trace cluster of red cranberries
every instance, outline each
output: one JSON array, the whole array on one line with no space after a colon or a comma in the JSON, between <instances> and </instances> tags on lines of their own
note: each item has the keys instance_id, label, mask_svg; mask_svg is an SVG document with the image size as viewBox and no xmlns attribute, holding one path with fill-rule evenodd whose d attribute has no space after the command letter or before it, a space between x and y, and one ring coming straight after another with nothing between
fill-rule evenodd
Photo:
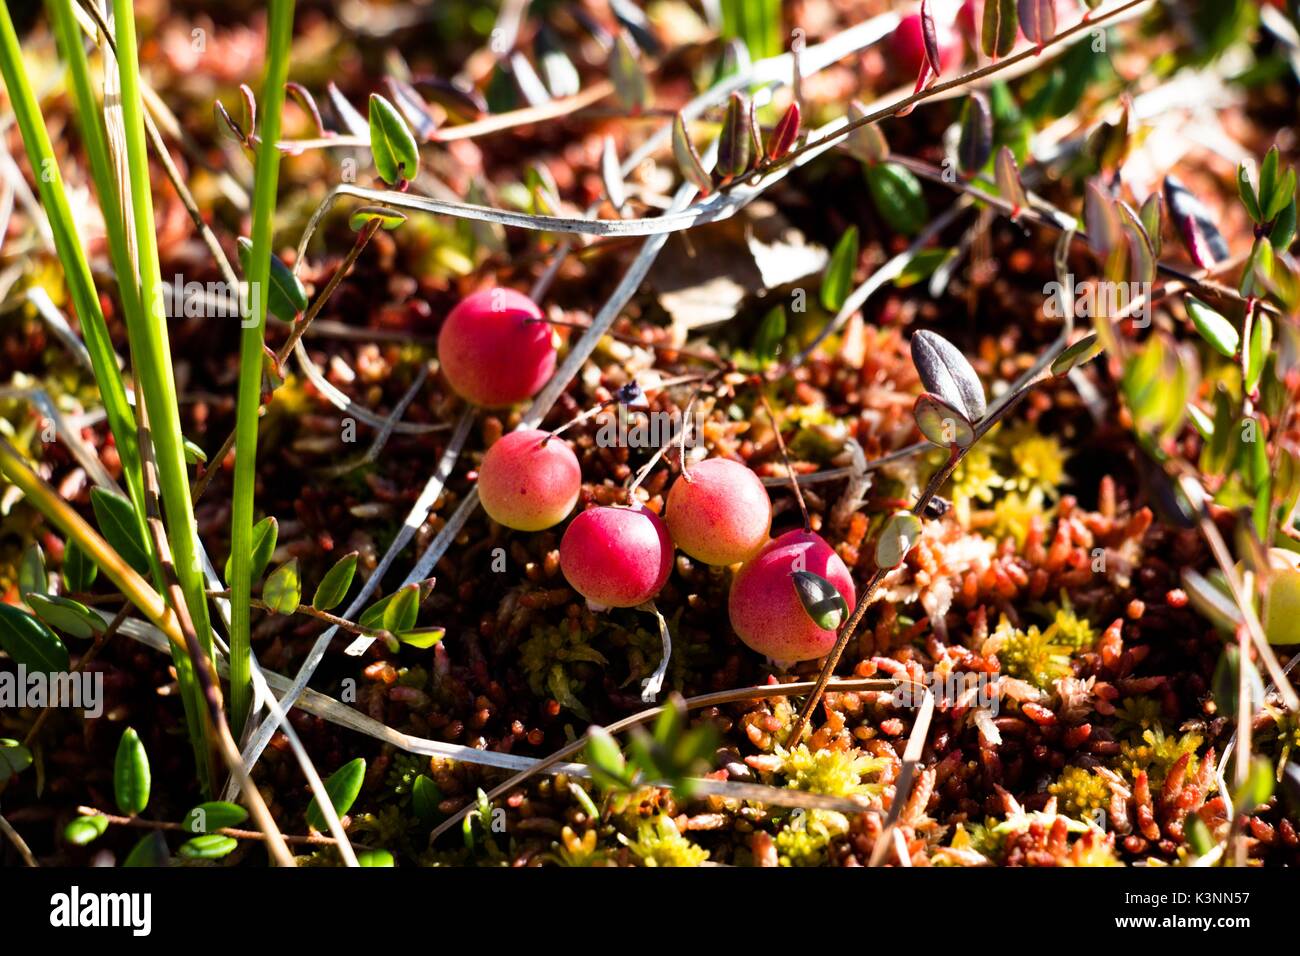
<instances>
[{"instance_id":1,"label":"cluster of red cranberries","mask_svg":"<svg viewBox=\"0 0 1300 956\"><path fill-rule=\"evenodd\" d=\"M751 469L731 459L711 458L685 469L668 491L665 519L639 505L592 507L575 516L560 540L560 566L569 584L596 608L632 608L653 600L672 571L675 547L697 561L714 566L737 566L729 598L729 614L734 631L753 650L782 663L822 657L834 643L835 632L818 626L805 610L791 576L796 571L808 571L828 580L852 607L856 592L847 566L826 541L811 531L793 531L769 540L772 510L767 490ZM505 407L533 396L551 376L557 363L551 332L535 302L508 289L490 289L468 296L447 317L438 340L439 361L452 388L468 401L490 407ZM520 429L500 438L486 453L479 469L478 490L482 505L493 520L516 531L541 531L566 520L580 498L582 476L578 459L566 440L536 429Z\"/></svg>"}]
</instances>

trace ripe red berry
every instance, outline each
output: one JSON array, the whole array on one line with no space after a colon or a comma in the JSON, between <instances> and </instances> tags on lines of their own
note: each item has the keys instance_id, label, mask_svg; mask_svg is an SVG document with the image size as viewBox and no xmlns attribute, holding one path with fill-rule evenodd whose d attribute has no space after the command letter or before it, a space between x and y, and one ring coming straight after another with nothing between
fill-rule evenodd
<instances>
[{"instance_id":1,"label":"ripe red berry","mask_svg":"<svg viewBox=\"0 0 1300 956\"><path fill-rule=\"evenodd\" d=\"M667 581L672 568L673 544L665 524L657 515L642 507L595 507L585 511L574 519L565 532L560 544L560 567L569 584L593 605L599 607L635 607L653 598Z\"/></svg>"},{"instance_id":2,"label":"ripe red berry","mask_svg":"<svg viewBox=\"0 0 1300 956\"><path fill-rule=\"evenodd\" d=\"M666 521L673 540L680 549L691 557L710 565L727 565L746 560L754 555L768 539L772 512L769 494L753 471L741 463L726 458L711 458L694 465L672 485L667 500Z\"/></svg>"},{"instance_id":3,"label":"ripe red berry","mask_svg":"<svg viewBox=\"0 0 1300 956\"><path fill-rule=\"evenodd\" d=\"M919 13L913 13L901 19L891 37L889 49L892 64L901 76L907 79L915 79L925 61L925 50L922 32L922 21ZM963 51L961 37L954 25L954 14L950 12L935 11L935 32L939 50L941 73L946 75L961 63Z\"/></svg>"},{"instance_id":4,"label":"ripe red berry","mask_svg":"<svg viewBox=\"0 0 1300 956\"><path fill-rule=\"evenodd\" d=\"M482 505L492 519L505 526L519 531L537 531L552 527L566 518L578 500L582 477L578 459L566 442L536 428L510 432L489 448L479 469L478 490Z\"/></svg>"},{"instance_id":5,"label":"ripe red berry","mask_svg":"<svg viewBox=\"0 0 1300 956\"><path fill-rule=\"evenodd\" d=\"M525 295L507 288L493 288L474 293L463 300L448 314L438 336L438 357L445 376L456 393L468 401L488 407L509 406L535 395L553 374L557 362L551 327L543 321L541 309Z\"/></svg>"},{"instance_id":6,"label":"ripe red berry","mask_svg":"<svg viewBox=\"0 0 1300 956\"><path fill-rule=\"evenodd\" d=\"M828 543L817 534L800 530L787 533L773 540L739 570L733 582L729 598L729 614L733 629L750 649L782 663L819 658L827 654L835 642L836 632L818 627L809 616L800 599L791 575L798 570L809 571L828 580L852 608L855 602L855 589L849 569Z\"/></svg>"}]
</instances>

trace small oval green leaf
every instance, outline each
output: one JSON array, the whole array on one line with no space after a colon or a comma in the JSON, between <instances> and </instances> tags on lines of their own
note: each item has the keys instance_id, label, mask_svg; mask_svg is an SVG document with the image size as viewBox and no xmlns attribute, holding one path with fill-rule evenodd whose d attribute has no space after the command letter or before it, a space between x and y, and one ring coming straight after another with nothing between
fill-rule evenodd
<instances>
[{"instance_id":1,"label":"small oval green leaf","mask_svg":"<svg viewBox=\"0 0 1300 956\"><path fill-rule=\"evenodd\" d=\"M186 842L179 848L178 853L182 858L196 860L212 860L219 859L227 855L237 848L238 843L234 838L220 834L214 833L196 837Z\"/></svg>"},{"instance_id":2,"label":"small oval green leaf","mask_svg":"<svg viewBox=\"0 0 1300 956\"><path fill-rule=\"evenodd\" d=\"M32 594L28 596L28 603L34 613L49 626L71 636L79 638L88 638L105 629L105 621L84 605L76 601L60 596Z\"/></svg>"},{"instance_id":3,"label":"small oval green leaf","mask_svg":"<svg viewBox=\"0 0 1300 956\"><path fill-rule=\"evenodd\" d=\"M69 539L65 548L63 571L63 580L68 593L82 593L89 590L97 577L99 569L74 539Z\"/></svg>"},{"instance_id":4,"label":"small oval green leaf","mask_svg":"<svg viewBox=\"0 0 1300 956\"><path fill-rule=\"evenodd\" d=\"M269 273L269 293L266 304L267 311L272 315L286 322L292 322L298 314L307 308L308 303L305 287L289 267L278 256L272 255ZM241 267L246 277L252 273L252 242L249 238L241 236L237 241Z\"/></svg>"},{"instance_id":5,"label":"small oval green leaf","mask_svg":"<svg viewBox=\"0 0 1300 956\"><path fill-rule=\"evenodd\" d=\"M356 758L335 771L324 783L325 789L337 814L343 815L351 808L359 793L365 777L366 763L364 758ZM326 832L327 824L317 801L314 797L306 812L306 818L309 825L319 832Z\"/></svg>"},{"instance_id":6,"label":"small oval green leaf","mask_svg":"<svg viewBox=\"0 0 1300 956\"><path fill-rule=\"evenodd\" d=\"M86 816L79 816L69 821L64 829L64 839L69 843L76 846L83 846L92 842L105 832L109 824L108 818L101 814Z\"/></svg>"},{"instance_id":7,"label":"small oval green leaf","mask_svg":"<svg viewBox=\"0 0 1300 956\"><path fill-rule=\"evenodd\" d=\"M16 740L9 738L0 738L0 784L28 768L32 763L33 758L29 749Z\"/></svg>"},{"instance_id":8,"label":"small oval green leaf","mask_svg":"<svg viewBox=\"0 0 1300 956\"><path fill-rule=\"evenodd\" d=\"M845 145L850 154L864 163L874 164L884 161L889 156L890 150L884 134L877 123L867 123L853 128L848 135ZM860 101L852 100L849 107L848 116L850 124L855 124L870 114Z\"/></svg>"},{"instance_id":9,"label":"small oval green leaf","mask_svg":"<svg viewBox=\"0 0 1300 956\"><path fill-rule=\"evenodd\" d=\"M419 649L426 649L434 646L443 640L446 633L445 628L432 626L430 627L409 629L395 632L395 635L400 642Z\"/></svg>"},{"instance_id":10,"label":"small oval green leaf","mask_svg":"<svg viewBox=\"0 0 1300 956\"><path fill-rule=\"evenodd\" d=\"M962 169L969 174L973 175L983 169L992 155L993 141L993 122L988 99L982 92L974 91L968 97L963 109L960 125L960 135L957 154Z\"/></svg>"},{"instance_id":11,"label":"small oval green leaf","mask_svg":"<svg viewBox=\"0 0 1300 956\"><path fill-rule=\"evenodd\" d=\"M919 180L908 170L897 163L883 162L865 167L865 174L870 194L877 209L890 227L906 235L915 235L924 225L928 215L927 206Z\"/></svg>"},{"instance_id":12,"label":"small oval green leaf","mask_svg":"<svg viewBox=\"0 0 1300 956\"><path fill-rule=\"evenodd\" d=\"M877 566L882 569L892 569L899 566L919 539L922 529L922 523L918 516L909 511L898 511L890 515L882 529L876 547L875 558Z\"/></svg>"},{"instance_id":13,"label":"small oval green leaf","mask_svg":"<svg viewBox=\"0 0 1300 956\"><path fill-rule=\"evenodd\" d=\"M253 583L260 579L269 563L276 546L278 538L278 521L271 515L254 524L252 535L252 543L250 567L250 579ZM225 580L229 583L231 579L232 569L231 560L227 559L224 571Z\"/></svg>"},{"instance_id":14,"label":"small oval green leaf","mask_svg":"<svg viewBox=\"0 0 1300 956\"><path fill-rule=\"evenodd\" d=\"M349 218L349 225L352 230L358 232L367 226L371 221L378 220L381 228L388 231L395 230L407 220L407 216L399 211L385 207L369 205L360 208L353 212Z\"/></svg>"},{"instance_id":15,"label":"small oval green leaf","mask_svg":"<svg viewBox=\"0 0 1300 956\"><path fill-rule=\"evenodd\" d=\"M419 586L413 583L402 588L393 595L393 599L385 609L383 617L383 628L395 634L411 630L415 625L421 600Z\"/></svg>"},{"instance_id":16,"label":"small oval green leaf","mask_svg":"<svg viewBox=\"0 0 1300 956\"><path fill-rule=\"evenodd\" d=\"M149 551L131 502L120 494L96 487L90 493L92 507L101 534L126 562L139 573L146 574L150 572Z\"/></svg>"},{"instance_id":17,"label":"small oval green leaf","mask_svg":"<svg viewBox=\"0 0 1300 956\"><path fill-rule=\"evenodd\" d=\"M943 336L928 330L920 330L912 336L910 347L911 356L924 389L960 411L967 420L974 422L982 418L987 409L983 386L977 374L966 357Z\"/></svg>"},{"instance_id":18,"label":"small oval green leaf","mask_svg":"<svg viewBox=\"0 0 1300 956\"><path fill-rule=\"evenodd\" d=\"M301 583L299 573L298 558L293 558L275 570L266 580L263 586L262 599L270 612L287 615L295 613L301 601Z\"/></svg>"},{"instance_id":19,"label":"small oval green leaf","mask_svg":"<svg viewBox=\"0 0 1300 956\"><path fill-rule=\"evenodd\" d=\"M69 654L63 642L44 624L33 616L11 605L0 603L0 646L15 662L24 665L30 672L53 673L66 672L69 668Z\"/></svg>"},{"instance_id":20,"label":"small oval green leaf","mask_svg":"<svg viewBox=\"0 0 1300 956\"><path fill-rule=\"evenodd\" d=\"M134 868L151 867L163 867L169 865L171 858L166 841L161 831L154 830L141 839L132 849L123 863L124 867Z\"/></svg>"},{"instance_id":21,"label":"small oval green leaf","mask_svg":"<svg viewBox=\"0 0 1300 956\"><path fill-rule=\"evenodd\" d=\"M248 811L242 806L224 801L212 801L199 804L186 814L182 824L186 831L197 834L213 833L222 829L240 826L248 817Z\"/></svg>"},{"instance_id":22,"label":"small oval green leaf","mask_svg":"<svg viewBox=\"0 0 1300 956\"><path fill-rule=\"evenodd\" d=\"M132 816L141 813L148 804L151 785L151 773L148 757L143 744L135 730L129 726L122 734L116 754L114 770L114 788L116 804L123 813Z\"/></svg>"},{"instance_id":23,"label":"small oval green leaf","mask_svg":"<svg viewBox=\"0 0 1300 956\"><path fill-rule=\"evenodd\" d=\"M1237 183L1239 195L1251 219L1257 224L1263 223L1264 219L1258 202L1257 189L1254 180L1254 172L1250 161L1241 161L1237 169Z\"/></svg>"},{"instance_id":24,"label":"small oval green leaf","mask_svg":"<svg viewBox=\"0 0 1300 956\"><path fill-rule=\"evenodd\" d=\"M1016 0L985 0L981 33L981 47L986 56L994 59L1007 55L1015 46L1018 28L1018 13Z\"/></svg>"},{"instance_id":25,"label":"small oval green leaf","mask_svg":"<svg viewBox=\"0 0 1300 956\"><path fill-rule=\"evenodd\" d=\"M1184 299L1188 315L1197 331L1205 341L1223 356L1231 358L1236 354L1240 341L1239 333L1233 324L1225 317L1200 300L1190 295Z\"/></svg>"},{"instance_id":26,"label":"small oval green leaf","mask_svg":"<svg viewBox=\"0 0 1300 956\"><path fill-rule=\"evenodd\" d=\"M19 567L18 577L19 597L25 601L29 593L46 593L49 589L49 580L42 549L37 543L33 542L24 552Z\"/></svg>"},{"instance_id":27,"label":"small oval green leaf","mask_svg":"<svg viewBox=\"0 0 1300 956\"><path fill-rule=\"evenodd\" d=\"M913 414L919 430L926 439L939 447L948 448L954 446L965 448L974 442L974 429L969 420L959 411L935 395L923 393L914 402Z\"/></svg>"},{"instance_id":28,"label":"small oval green leaf","mask_svg":"<svg viewBox=\"0 0 1300 956\"><path fill-rule=\"evenodd\" d=\"M850 226L839 239L828 262L821 288L820 297L821 304L828 312L835 313L843 306L851 290L854 273L858 265L859 249L859 234L856 226Z\"/></svg>"},{"instance_id":29,"label":"small oval green leaf","mask_svg":"<svg viewBox=\"0 0 1300 956\"><path fill-rule=\"evenodd\" d=\"M406 122L390 101L377 94L371 94L369 102L369 126L371 149L377 171L382 179L391 186L414 179L418 171L419 161L418 146Z\"/></svg>"},{"instance_id":30,"label":"small oval green leaf","mask_svg":"<svg viewBox=\"0 0 1300 956\"><path fill-rule=\"evenodd\" d=\"M412 787L412 807L416 815L421 821L426 822L433 820L439 815L438 805L443 799L443 794L434 781L426 775L422 774L417 776Z\"/></svg>"},{"instance_id":31,"label":"small oval green leaf","mask_svg":"<svg viewBox=\"0 0 1300 956\"><path fill-rule=\"evenodd\" d=\"M1053 360L1050 370L1051 374L1059 376L1089 361L1101 352L1102 348L1099 338L1095 332L1090 332L1067 348Z\"/></svg>"},{"instance_id":32,"label":"small oval green leaf","mask_svg":"<svg viewBox=\"0 0 1300 956\"><path fill-rule=\"evenodd\" d=\"M674 115L672 138L672 146L674 158L684 179L696 187L702 195L708 195L712 189L712 179L706 171L686 129L682 114L679 112Z\"/></svg>"},{"instance_id":33,"label":"small oval green leaf","mask_svg":"<svg viewBox=\"0 0 1300 956\"><path fill-rule=\"evenodd\" d=\"M317 610L328 611L339 605L346 595L353 581L360 552L352 551L334 564L322 579L312 599L312 607Z\"/></svg>"}]
</instances>

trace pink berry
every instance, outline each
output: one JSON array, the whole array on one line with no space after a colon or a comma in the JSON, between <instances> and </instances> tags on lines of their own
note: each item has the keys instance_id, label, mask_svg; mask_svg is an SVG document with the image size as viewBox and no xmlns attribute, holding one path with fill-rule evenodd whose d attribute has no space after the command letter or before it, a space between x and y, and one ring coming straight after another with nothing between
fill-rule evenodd
<instances>
[{"instance_id":1,"label":"pink berry","mask_svg":"<svg viewBox=\"0 0 1300 956\"><path fill-rule=\"evenodd\" d=\"M767 542L772 513L770 498L762 483L751 469L736 461L723 458L711 458L693 466L672 485L667 500L666 521L674 542L686 554L709 565L727 565L748 560Z\"/></svg>"},{"instance_id":2,"label":"pink berry","mask_svg":"<svg viewBox=\"0 0 1300 956\"><path fill-rule=\"evenodd\" d=\"M519 531L538 531L557 525L571 512L579 497L582 477L577 457L566 442L534 428L511 432L500 439L486 452L479 470L478 491L484 508L492 519L505 526Z\"/></svg>"},{"instance_id":3,"label":"pink berry","mask_svg":"<svg viewBox=\"0 0 1300 956\"><path fill-rule=\"evenodd\" d=\"M827 542L816 534L799 530L781 535L766 546L736 574L729 596L729 614L733 629L752 650L783 663L819 658L828 653L835 641L836 631L819 628L806 612L793 583L792 571L805 570L827 579L843 597L851 609L855 601L855 589L849 569Z\"/></svg>"},{"instance_id":4,"label":"pink berry","mask_svg":"<svg viewBox=\"0 0 1300 956\"><path fill-rule=\"evenodd\" d=\"M892 62L899 74L908 79L913 79L918 75L925 60L925 52L920 13L914 13L903 18L895 29L890 41L890 54ZM935 12L935 31L939 49L941 73L946 75L960 64L963 52L960 36L954 27L952 14Z\"/></svg>"},{"instance_id":5,"label":"pink berry","mask_svg":"<svg viewBox=\"0 0 1300 956\"><path fill-rule=\"evenodd\" d=\"M648 601L660 591L670 574L673 560L673 545L665 523L657 515L642 507L596 507L584 511L571 522L560 543L560 567L569 584L592 604L601 607L635 607Z\"/></svg>"},{"instance_id":6,"label":"pink berry","mask_svg":"<svg viewBox=\"0 0 1300 956\"><path fill-rule=\"evenodd\" d=\"M553 374L557 362L550 325L543 321L541 309L525 295L507 288L493 288L474 293L460 302L446 317L438 337L438 357L444 373L453 390L465 400L487 407L501 407L515 404L536 394Z\"/></svg>"}]
</instances>

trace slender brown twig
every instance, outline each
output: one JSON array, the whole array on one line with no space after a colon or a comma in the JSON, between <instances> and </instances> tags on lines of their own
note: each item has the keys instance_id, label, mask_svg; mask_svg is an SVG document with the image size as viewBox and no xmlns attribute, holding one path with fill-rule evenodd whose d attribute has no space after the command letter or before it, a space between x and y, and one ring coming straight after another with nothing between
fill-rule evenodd
<instances>
[{"instance_id":1,"label":"slender brown twig","mask_svg":"<svg viewBox=\"0 0 1300 956\"><path fill-rule=\"evenodd\" d=\"M683 702L687 711L741 701L798 695L814 688L813 682L798 682L787 684L758 685L711 693L689 698ZM588 736L584 735L514 775L486 793L488 801L494 800L551 766L582 752L588 746ZM834 681L836 691L893 691L900 685L896 679L861 678ZM604 728L611 736L655 719L671 704L664 704L648 708L609 724ZM435 828L430 835L430 844L465 818L474 806L471 802Z\"/></svg>"},{"instance_id":2,"label":"slender brown twig","mask_svg":"<svg viewBox=\"0 0 1300 956\"><path fill-rule=\"evenodd\" d=\"M878 589L891 569L878 568L865 585L852 613L841 629L835 643L825 661L814 688L805 701L790 736L790 747L798 743L808 724L844 651L869 607L874 602ZM911 510L917 517L924 517L927 506L951 475L956 466L975 443L1015 408L1038 380L1026 384L1013 398L991 412L975 426L973 440L964 447L953 445L947 462L933 474Z\"/></svg>"},{"instance_id":3,"label":"slender brown twig","mask_svg":"<svg viewBox=\"0 0 1300 956\"><path fill-rule=\"evenodd\" d=\"M4 816L0 814L0 830L17 850L27 866L31 868L38 868L39 866L27 843L23 838Z\"/></svg>"},{"instance_id":4,"label":"slender brown twig","mask_svg":"<svg viewBox=\"0 0 1300 956\"><path fill-rule=\"evenodd\" d=\"M817 139L806 142L774 162L750 171L720 187L719 191L726 192L794 162L810 151L823 148L828 144L846 137L856 130L894 116L907 114L918 103L971 85L980 80L1038 56L1045 50L1081 33L1093 31L1106 22L1134 8L1151 2L1151 0L1129 0L1109 10L1092 12L1090 16L1057 34L1039 46L1032 46L1005 58L994 61L965 74L918 91L894 103L853 120Z\"/></svg>"},{"instance_id":5,"label":"slender brown twig","mask_svg":"<svg viewBox=\"0 0 1300 956\"><path fill-rule=\"evenodd\" d=\"M223 760L240 781L251 815L265 834L268 853L277 865L291 867L296 865L264 799L243 765L238 747L225 716L220 683L214 662L200 644L189 610L178 582L158 503L158 480L146 413L141 402L136 412L140 416L139 433L145 493L146 521L162 571L168 599L192 666L206 711L207 728Z\"/></svg>"},{"instance_id":6,"label":"slender brown twig","mask_svg":"<svg viewBox=\"0 0 1300 956\"><path fill-rule=\"evenodd\" d=\"M379 639L383 639L393 636L390 632L380 628L372 628L316 608L310 605L299 604L293 613L309 616L353 633ZM276 613L283 613L273 609L262 600L251 598L250 605L260 610ZM229 598L230 590L208 590L208 597Z\"/></svg>"},{"instance_id":7,"label":"slender brown twig","mask_svg":"<svg viewBox=\"0 0 1300 956\"><path fill-rule=\"evenodd\" d=\"M811 532L811 518L800 485L795 474L781 430L781 426L764 392L765 382L761 377L755 376L749 380L754 388L760 402L772 425L776 442L802 517L804 533Z\"/></svg>"},{"instance_id":8,"label":"slender brown twig","mask_svg":"<svg viewBox=\"0 0 1300 956\"><path fill-rule=\"evenodd\" d=\"M289 336L275 355L276 365L283 365L297 343L348 274L362 252L382 223L378 218L372 218L361 229L353 245L325 286L301 318L294 322ZM235 445L235 431L231 430L215 455L210 458L208 466L196 480L192 489L193 500L197 502L209 485L213 477ZM273 383L271 392L278 388L278 384Z\"/></svg>"},{"instance_id":9,"label":"slender brown twig","mask_svg":"<svg viewBox=\"0 0 1300 956\"><path fill-rule=\"evenodd\" d=\"M200 834L181 823L169 821L158 821L143 819L139 817L128 817L107 813L92 806L77 806L77 812L86 817L102 817L111 824L146 829L173 832L182 832L194 835ZM329 835L314 833L305 835L283 834L282 838L286 844L297 844L337 846L339 842ZM260 831L228 827L203 832L219 834L237 839L266 842L268 836Z\"/></svg>"}]
</instances>

